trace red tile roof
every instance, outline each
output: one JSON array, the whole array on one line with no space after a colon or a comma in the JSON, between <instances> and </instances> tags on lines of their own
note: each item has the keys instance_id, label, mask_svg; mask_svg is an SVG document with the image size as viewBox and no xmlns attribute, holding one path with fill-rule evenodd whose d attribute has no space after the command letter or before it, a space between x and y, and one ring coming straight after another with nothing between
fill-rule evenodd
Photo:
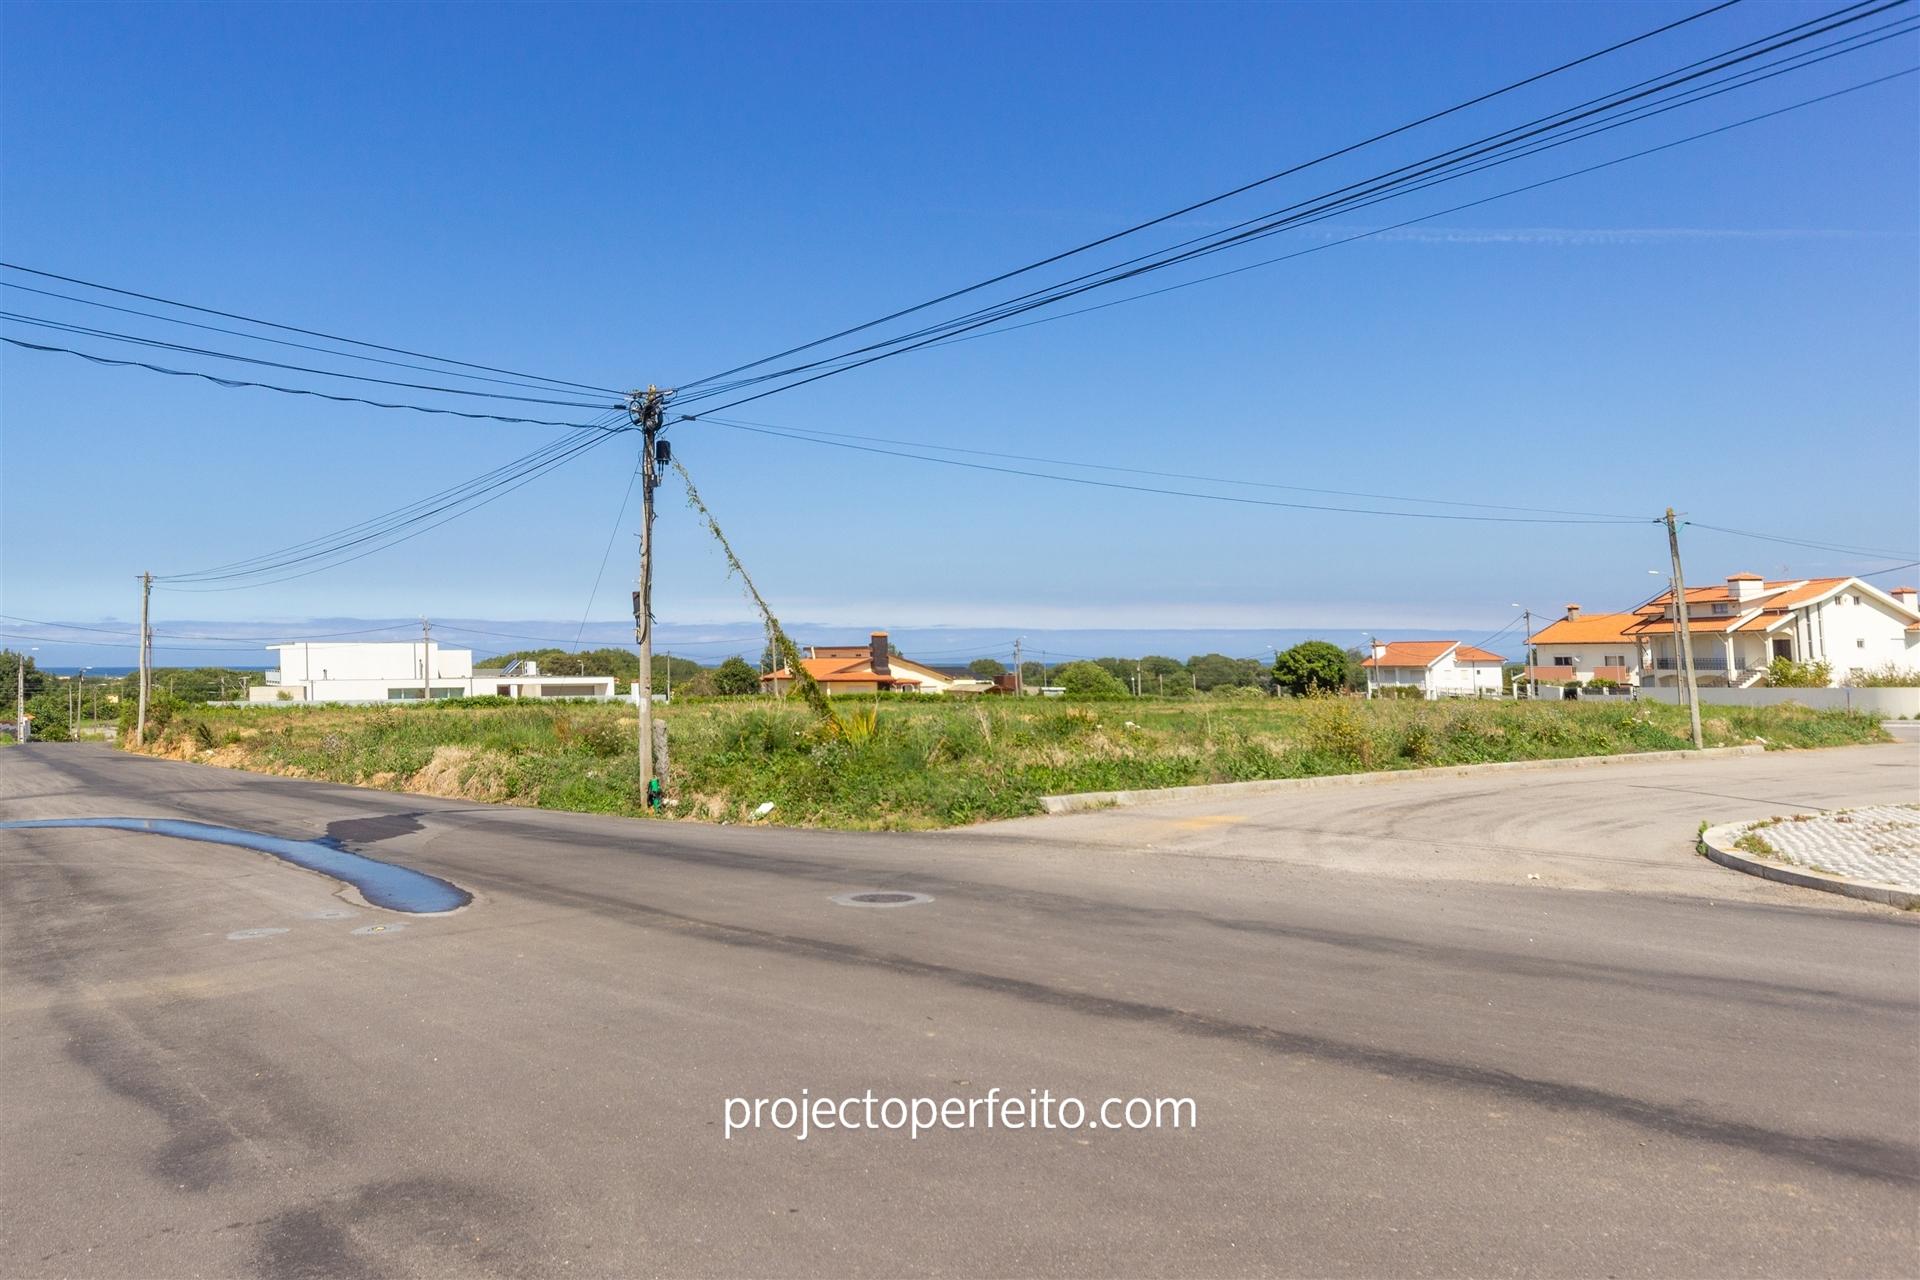
<instances>
[{"instance_id":1,"label":"red tile roof","mask_svg":"<svg viewBox=\"0 0 1920 1280\"><path fill-rule=\"evenodd\" d=\"M1363 667L1427 668L1460 642L1443 640L1418 642L1390 642L1385 645L1382 657L1378 660L1370 656L1361 663Z\"/></svg>"},{"instance_id":2,"label":"red tile roof","mask_svg":"<svg viewBox=\"0 0 1920 1280\"><path fill-rule=\"evenodd\" d=\"M1504 663L1505 659L1500 655L1472 646L1462 644L1455 652L1455 661L1469 664Z\"/></svg>"},{"instance_id":3,"label":"red tile roof","mask_svg":"<svg viewBox=\"0 0 1920 1280\"><path fill-rule=\"evenodd\" d=\"M1631 613L1602 613L1562 619L1550 624L1532 637L1530 642L1536 644L1568 644L1617 643L1628 639L1627 629L1638 622L1638 615Z\"/></svg>"}]
</instances>

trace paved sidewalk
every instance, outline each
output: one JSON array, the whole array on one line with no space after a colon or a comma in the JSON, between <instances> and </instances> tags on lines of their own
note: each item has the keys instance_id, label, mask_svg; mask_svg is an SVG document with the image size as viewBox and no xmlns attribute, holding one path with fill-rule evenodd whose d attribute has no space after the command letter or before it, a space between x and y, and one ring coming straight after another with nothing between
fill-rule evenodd
<instances>
[{"instance_id":1,"label":"paved sidewalk","mask_svg":"<svg viewBox=\"0 0 1920 1280\"><path fill-rule=\"evenodd\" d=\"M1746 827L1746 833L1765 843L1779 859L1814 870L1893 886L1920 893L1920 805L1880 805L1849 810L1771 820Z\"/></svg>"}]
</instances>

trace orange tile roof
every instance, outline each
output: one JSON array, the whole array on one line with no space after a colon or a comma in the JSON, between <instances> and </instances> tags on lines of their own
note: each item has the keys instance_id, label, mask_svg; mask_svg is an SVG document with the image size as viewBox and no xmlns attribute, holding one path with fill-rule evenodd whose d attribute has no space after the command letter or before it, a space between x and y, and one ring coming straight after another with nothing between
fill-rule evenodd
<instances>
[{"instance_id":1,"label":"orange tile roof","mask_svg":"<svg viewBox=\"0 0 1920 1280\"><path fill-rule=\"evenodd\" d=\"M873 670L870 659L853 660L843 657L802 659L802 666L818 683L863 683L886 682L898 685L917 684L922 683L915 676L894 672L883 676ZM777 680L793 680L793 674L786 666L770 674L761 676L763 682Z\"/></svg>"},{"instance_id":2,"label":"orange tile roof","mask_svg":"<svg viewBox=\"0 0 1920 1280\"><path fill-rule=\"evenodd\" d=\"M1745 611L1712 617L1699 617L1689 616L1688 627L1691 633L1720 632L1731 630L1747 616L1749 611ZM1652 634L1670 635L1677 629L1676 619L1663 617L1651 617L1643 619L1627 630L1629 635Z\"/></svg>"},{"instance_id":3,"label":"orange tile roof","mask_svg":"<svg viewBox=\"0 0 1920 1280\"><path fill-rule=\"evenodd\" d=\"M1532 644L1576 644L1621 642L1629 638L1625 630L1637 622L1639 616L1634 613L1602 613L1562 619L1550 624L1530 639Z\"/></svg>"},{"instance_id":4,"label":"orange tile roof","mask_svg":"<svg viewBox=\"0 0 1920 1280\"><path fill-rule=\"evenodd\" d=\"M1443 640L1418 642L1390 642L1385 645L1382 657L1378 660L1370 656L1361 663L1362 667L1427 667L1460 642Z\"/></svg>"},{"instance_id":5,"label":"orange tile roof","mask_svg":"<svg viewBox=\"0 0 1920 1280\"><path fill-rule=\"evenodd\" d=\"M1476 647L1462 644L1455 652L1456 661L1472 664L1492 663L1504 663L1505 659L1500 655Z\"/></svg>"}]
</instances>

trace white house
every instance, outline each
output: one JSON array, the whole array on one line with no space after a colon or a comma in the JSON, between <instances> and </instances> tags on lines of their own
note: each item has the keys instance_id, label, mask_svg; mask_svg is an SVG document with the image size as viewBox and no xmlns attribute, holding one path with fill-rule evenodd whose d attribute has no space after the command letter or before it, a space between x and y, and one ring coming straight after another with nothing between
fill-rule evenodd
<instances>
[{"instance_id":1,"label":"white house","mask_svg":"<svg viewBox=\"0 0 1920 1280\"><path fill-rule=\"evenodd\" d=\"M1376 642L1369 657L1360 664L1366 670L1369 698L1380 688L1419 687L1423 698L1499 695L1502 687L1501 671L1504 659L1499 655L1455 641Z\"/></svg>"},{"instance_id":2,"label":"white house","mask_svg":"<svg viewBox=\"0 0 1920 1280\"><path fill-rule=\"evenodd\" d=\"M1920 672L1920 606L1912 586L1883 590L1855 577L1768 581L1753 573L1736 573L1719 585L1687 589L1685 602L1696 671L1703 685L1749 687L1759 682L1773 658L1830 665L1832 685L1842 685L1854 674L1891 669L1909 673ZM1643 646L1641 684L1668 686L1677 684L1680 664L1677 616L1669 590L1636 611L1637 621L1622 630Z\"/></svg>"},{"instance_id":3,"label":"white house","mask_svg":"<svg viewBox=\"0 0 1920 1280\"><path fill-rule=\"evenodd\" d=\"M1643 640L1630 630L1644 619L1634 612L1585 614L1577 603L1566 604L1566 615L1528 638L1535 655L1526 677L1533 682L1548 684L1584 683L1601 678L1626 687L1638 684L1643 661Z\"/></svg>"},{"instance_id":4,"label":"white house","mask_svg":"<svg viewBox=\"0 0 1920 1280\"><path fill-rule=\"evenodd\" d=\"M493 695L521 698L610 698L614 692L613 677L541 675L533 662L517 662L505 668L474 670L471 650L447 648L424 642L296 642L266 646L278 656L279 666L266 672L266 683L249 687L250 702L349 702L420 701L428 684L433 698Z\"/></svg>"}]
</instances>

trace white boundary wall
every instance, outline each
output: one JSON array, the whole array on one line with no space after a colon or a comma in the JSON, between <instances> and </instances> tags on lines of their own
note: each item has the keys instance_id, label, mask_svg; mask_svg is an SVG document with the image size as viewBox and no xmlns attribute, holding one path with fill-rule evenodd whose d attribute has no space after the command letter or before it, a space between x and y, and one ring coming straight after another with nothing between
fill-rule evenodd
<instances>
[{"instance_id":1,"label":"white boundary wall","mask_svg":"<svg viewBox=\"0 0 1920 1280\"><path fill-rule=\"evenodd\" d=\"M1698 691L1702 704L1753 707L1797 703L1815 710L1850 709L1889 718L1920 717L1920 688L1748 688L1703 687ZM1643 687L1637 692L1640 699L1677 703L1685 701L1681 691L1671 687L1653 688Z\"/></svg>"}]
</instances>

